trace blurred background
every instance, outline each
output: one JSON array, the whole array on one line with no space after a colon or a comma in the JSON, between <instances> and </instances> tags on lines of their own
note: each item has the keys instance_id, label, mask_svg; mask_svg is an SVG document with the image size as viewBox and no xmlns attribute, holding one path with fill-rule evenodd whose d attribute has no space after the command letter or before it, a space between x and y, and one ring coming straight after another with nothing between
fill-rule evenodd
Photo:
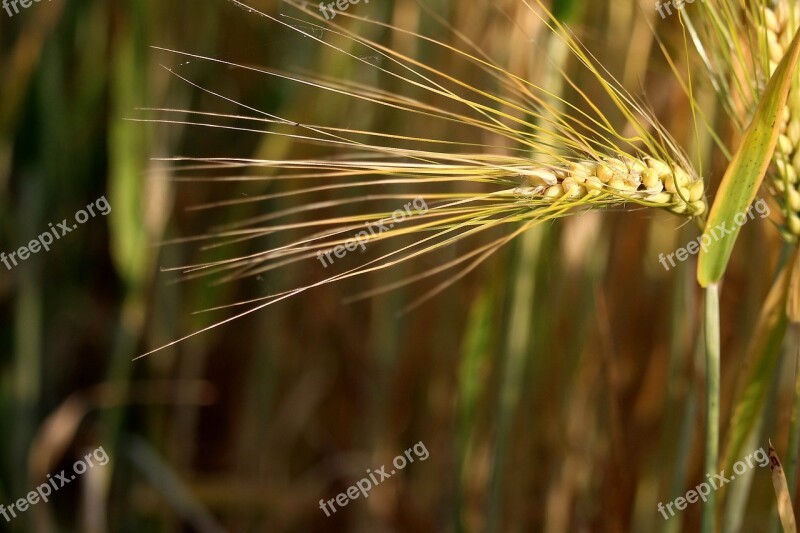
<instances>
[{"instance_id":1,"label":"blurred background","mask_svg":"<svg viewBox=\"0 0 800 533\"><path fill-rule=\"evenodd\" d=\"M111 461L93 469L11 521L0 520L2 531L695 531L699 523L699 504L665 522L655 504L671 500L702 481L703 369L694 258L666 272L657 259L696 237L696 229L679 217L646 209L598 211L539 226L495 255L463 280L409 314L397 313L431 287L411 286L349 305L342 298L434 264L428 261L309 291L135 361L135 357L231 315L195 312L268 294L319 279L317 260L232 283L217 284L212 277L185 281L170 267L254 253L275 244L271 236L206 251L199 242L161 243L206 233L217 226L308 202L305 196L199 211L193 205L282 191L288 185L265 180L222 182L187 178L162 158L178 156L277 159L332 155L336 151L274 135L186 125L187 115L151 109L176 109L235 114L254 109L296 121L477 142L488 141L464 127L341 98L308 86L163 50L171 49L284 72L307 72L408 94L408 87L291 29L223 0L47 0L0 18L0 246L7 254L104 196L112 208L10 270L0 265L0 503L10 504L100 445ZM662 21L649 1L606 1L557 3L553 8L624 87L647 100L668 129L703 166L712 194L726 163L706 135L696 136L687 99L662 56L650 25L686 70L678 19ZM376 0L349 6L349 12L460 45L449 25L515 74L556 91L561 68L589 92L596 89L522 1ZM723 436L746 349L782 250L777 233L765 220L744 227L722 293ZM492 82L453 54L407 35L349 20L343 25L470 83L492 90ZM769 389L757 446L785 442L794 365L789 357L774 360L764 370ZM430 453L328 518L319 506L420 441ZM765 531L773 498L767 469L753 473L742 531ZM696 97L725 139L733 139L709 87L698 81ZM249 0L252 7L274 16L305 17L279 1ZM349 192L325 191L314 199L340 199ZM369 62L369 52L351 51Z\"/></svg>"}]
</instances>

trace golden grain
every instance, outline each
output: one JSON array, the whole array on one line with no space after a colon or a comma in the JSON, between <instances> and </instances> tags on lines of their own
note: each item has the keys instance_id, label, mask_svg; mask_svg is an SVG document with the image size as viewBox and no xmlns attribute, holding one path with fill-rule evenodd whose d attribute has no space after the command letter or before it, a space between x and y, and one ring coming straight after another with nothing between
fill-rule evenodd
<instances>
[{"instance_id":1,"label":"golden grain","mask_svg":"<svg viewBox=\"0 0 800 533\"><path fill-rule=\"evenodd\" d=\"M606 193L623 201L638 201L667 208L674 213L696 215L704 214L705 204L702 200L705 187L701 179L692 179L690 174L682 168L651 158L644 160L631 158L626 155L624 159L607 158L601 162L574 162L558 167L527 169L521 173L526 185L517 192L527 196L554 200L563 198L574 200L600 193Z\"/></svg>"}]
</instances>

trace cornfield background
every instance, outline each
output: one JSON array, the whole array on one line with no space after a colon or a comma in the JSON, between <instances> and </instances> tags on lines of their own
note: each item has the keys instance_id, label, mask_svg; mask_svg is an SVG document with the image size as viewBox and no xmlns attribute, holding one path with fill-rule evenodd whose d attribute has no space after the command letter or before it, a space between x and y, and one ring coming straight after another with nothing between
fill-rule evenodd
<instances>
[{"instance_id":1,"label":"cornfield background","mask_svg":"<svg viewBox=\"0 0 800 533\"><path fill-rule=\"evenodd\" d=\"M499 142L458 123L444 123L237 67L183 55L172 50L288 73L311 73L320 79L346 80L423 99L427 96L370 67L381 58L363 49L332 50L294 28L328 39L296 10L279 1L249 0L250 7L283 21L286 26L224 0L49 0L0 18L0 248L10 252L103 195L113 208L108 216L95 218L11 270L0 267L0 336L0 503L10 504L34 489L43 474L57 472L100 445L111 459L0 528L14 531L699 531L701 502L665 521L656 509L703 481L704 386L701 292L695 280L696 257L666 271L657 259L697 237L697 229L682 217L637 205L603 209L540 224L504 247L454 285L409 312L402 311L435 286L429 281L347 304L343 299L440 264L425 255L395 269L318 287L139 359L134 358L229 316L209 309L315 282L326 273L315 259L227 284L204 277L185 281L172 267L251 254L281 244L272 234L203 251L203 242L180 240L235 222L315 201L344 200L354 192L336 189L198 211L192 206L290 191L293 185L271 180L210 181L178 172L171 156L276 160L336 156L332 148L265 133L281 125L231 120L236 129L193 126L190 110L234 116L255 110L303 123L474 143ZM690 102L661 50L695 80L693 99L730 146L738 140L684 35L678 15L662 20L649 0L605 0L593 2L562 1L551 7L611 75L648 104L664 126L703 168L710 203L727 163L706 131L696 129ZM426 35L457 48L468 39L503 67L587 110L577 90L600 102L601 87L569 56L531 7L521 0L373 0L349 6L347 13ZM758 219L743 227L721 290L721 433L724 443L743 385L746 353L782 255L786 254L774 224ZM786 348L757 375L768 391L749 452L772 442L782 455L788 444L795 368L794 351ZM335 22L476 87L496 89L484 72L429 41L343 16ZM430 451L427 460L417 461L328 518L318 507L419 441ZM757 468L743 484L741 531L772 531L777 523L769 470ZM385 198L378 209L392 211L398 201ZM354 214L345 202L331 216ZM469 183L441 186L469 193ZM445 109L450 103L432 97L427 103ZM391 192L413 194L414 186L398 186ZM618 109L600 109L618 124ZM257 176L247 168L232 172L240 177ZM560 84L561 71L577 85Z\"/></svg>"}]
</instances>

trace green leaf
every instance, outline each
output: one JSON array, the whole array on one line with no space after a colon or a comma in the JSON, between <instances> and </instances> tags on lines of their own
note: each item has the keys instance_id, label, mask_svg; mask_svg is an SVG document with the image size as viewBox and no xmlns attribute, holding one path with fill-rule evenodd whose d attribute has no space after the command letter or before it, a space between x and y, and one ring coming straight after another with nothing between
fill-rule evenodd
<instances>
[{"instance_id":1,"label":"green leaf","mask_svg":"<svg viewBox=\"0 0 800 533\"><path fill-rule=\"evenodd\" d=\"M711 244L701 250L699 255L697 277L702 288L719 281L723 276L740 228L733 218L745 212L754 199L769 165L778 139L780 123L777 119L785 106L800 51L800 32L798 32L771 78L757 106L753 118L742 139L741 143L723 177L708 218L704 232Z\"/></svg>"}]
</instances>

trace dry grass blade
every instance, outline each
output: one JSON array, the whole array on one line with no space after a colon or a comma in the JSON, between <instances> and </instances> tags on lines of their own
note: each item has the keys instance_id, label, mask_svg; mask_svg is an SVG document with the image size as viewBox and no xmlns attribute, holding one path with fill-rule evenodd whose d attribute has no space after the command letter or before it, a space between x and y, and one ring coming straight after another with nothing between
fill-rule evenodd
<instances>
[{"instance_id":1,"label":"dry grass blade","mask_svg":"<svg viewBox=\"0 0 800 533\"><path fill-rule=\"evenodd\" d=\"M796 533L797 530L794 511L783 468L770 441L769 446L769 455L773 486L776 494L778 510L784 533Z\"/></svg>"}]
</instances>

